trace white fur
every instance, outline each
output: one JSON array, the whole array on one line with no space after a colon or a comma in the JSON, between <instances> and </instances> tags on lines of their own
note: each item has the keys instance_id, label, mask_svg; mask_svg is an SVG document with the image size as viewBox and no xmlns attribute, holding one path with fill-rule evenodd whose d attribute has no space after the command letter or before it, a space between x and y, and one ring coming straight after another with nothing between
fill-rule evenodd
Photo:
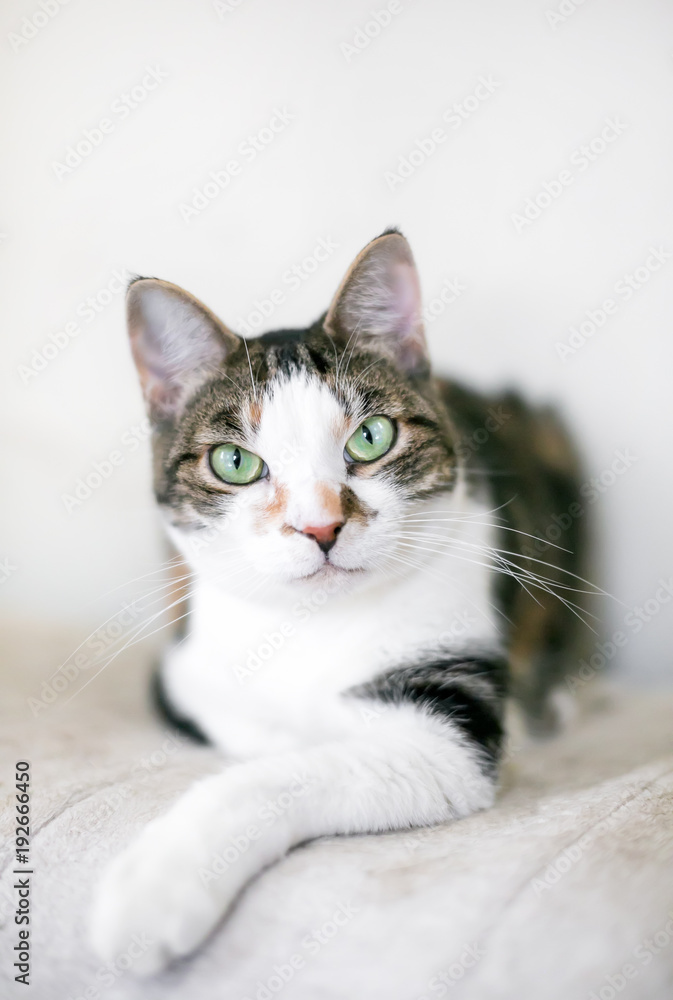
<instances>
[{"instance_id":1,"label":"white fur","mask_svg":"<svg viewBox=\"0 0 673 1000\"><path fill-rule=\"evenodd\" d=\"M342 447L361 417L345 426L340 406L321 382L298 378L279 383L264 404L260 432L241 443L263 457L272 471L270 479L245 488L224 527L196 546L173 529L172 534L198 572L189 637L169 652L164 672L168 694L229 756L246 761L196 786L163 817L155 820L107 872L98 893L93 918L93 942L106 960L123 951L133 933L146 932L154 942L138 971L152 972L194 948L215 926L246 881L294 845L325 834L366 832L426 825L484 808L492 801L492 784L460 730L411 706L389 707L342 693L424 649L440 648L492 650L498 648L498 625L490 605L491 570L485 552L493 531L486 511L469 498L465 486L413 508L377 477L347 480L377 516L366 525L348 521L327 561L314 541L300 533L303 526L327 523L328 515L321 507L318 483L337 491L347 479ZM416 553L398 544L399 516L412 512L460 517L458 538L473 548L437 546L432 538L438 524L419 522L413 527L423 551ZM288 500L282 519L298 530L283 534L276 523L260 531L260 514L280 483ZM290 806L254 840L247 835L264 803L290 796ZM248 837L250 844L237 860L215 878L202 878L220 852ZM292 796L298 775L308 782L305 794ZM411 556L422 564L415 568L395 560Z\"/></svg>"},{"instance_id":2,"label":"white fur","mask_svg":"<svg viewBox=\"0 0 673 1000\"><path fill-rule=\"evenodd\" d=\"M233 767L194 786L167 814L153 821L131 847L111 864L99 889L92 924L92 942L103 958L110 961L125 950L134 934L146 934L152 943L133 969L141 974L156 972L171 960L192 951L216 925L247 881L293 846L322 835L368 832L428 825L465 815L492 804L493 789L458 732L447 723L433 722L420 727L414 710L399 708L383 713L370 724L354 724L352 737L315 746L301 753L290 752ZM302 794L293 795L293 784Z\"/></svg>"}]
</instances>

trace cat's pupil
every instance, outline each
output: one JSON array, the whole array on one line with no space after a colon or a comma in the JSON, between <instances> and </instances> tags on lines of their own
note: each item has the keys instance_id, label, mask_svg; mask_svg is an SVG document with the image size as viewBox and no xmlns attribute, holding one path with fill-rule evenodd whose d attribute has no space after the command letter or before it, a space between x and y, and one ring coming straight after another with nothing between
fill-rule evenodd
<instances>
[{"instance_id":1,"label":"cat's pupil","mask_svg":"<svg viewBox=\"0 0 673 1000\"><path fill-rule=\"evenodd\" d=\"M363 429L362 432L364 437L368 444L373 444L373 438L371 432L367 426L368 425L363 425Z\"/></svg>"},{"instance_id":2,"label":"cat's pupil","mask_svg":"<svg viewBox=\"0 0 673 1000\"><path fill-rule=\"evenodd\" d=\"M232 462L236 470L238 470L240 466L241 460L241 455L240 451L237 447L233 454L232 458Z\"/></svg>"}]
</instances>

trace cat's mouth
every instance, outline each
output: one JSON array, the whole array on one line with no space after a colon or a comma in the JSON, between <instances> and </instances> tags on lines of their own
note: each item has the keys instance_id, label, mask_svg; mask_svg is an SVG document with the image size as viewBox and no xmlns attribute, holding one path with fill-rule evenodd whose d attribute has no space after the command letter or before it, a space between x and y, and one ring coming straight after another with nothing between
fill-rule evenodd
<instances>
[{"instance_id":1,"label":"cat's mouth","mask_svg":"<svg viewBox=\"0 0 673 1000\"><path fill-rule=\"evenodd\" d=\"M324 563L315 570L309 573L293 578L298 582L334 579L342 576L357 575L365 572L365 567L355 567L351 568L338 566L326 559Z\"/></svg>"}]
</instances>

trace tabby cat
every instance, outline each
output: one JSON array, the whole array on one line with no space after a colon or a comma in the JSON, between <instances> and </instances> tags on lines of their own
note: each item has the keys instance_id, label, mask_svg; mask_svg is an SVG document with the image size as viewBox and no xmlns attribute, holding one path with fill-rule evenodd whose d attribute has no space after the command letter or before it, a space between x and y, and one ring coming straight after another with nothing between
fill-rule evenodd
<instances>
[{"instance_id":1,"label":"tabby cat","mask_svg":"<svg viewBox=\"0 0 673 1000\"><path fill-rule=\"evenodd\" d=\"M550 409L530 409L513 392L490 398L432 375L423 332L419 282L409 245L397 230L389 230L366 246L351 266L326 313L308 329L278 329L246 342L182 288L154 278L137 278L127 292L130 340L152 426L156 497L169 534L192 573L188 631L165 654L159 677L160 700L173 717L217 747L233 763L197 784L163 816L154 820L105 873L95 899L92 942L106 960L122 953L136 932L153 942L133 971L154 972L199 946L249 880L295 845L323 835L373 833L454 821L492 804L504 739L504 706L508 693L520 702L537 730L553 722L553 695L582 635L577 588L580 519L566 531L560 546L549 543L550 524L578 498L579 480L574 450Z\"/></svg>"}]
</instances>

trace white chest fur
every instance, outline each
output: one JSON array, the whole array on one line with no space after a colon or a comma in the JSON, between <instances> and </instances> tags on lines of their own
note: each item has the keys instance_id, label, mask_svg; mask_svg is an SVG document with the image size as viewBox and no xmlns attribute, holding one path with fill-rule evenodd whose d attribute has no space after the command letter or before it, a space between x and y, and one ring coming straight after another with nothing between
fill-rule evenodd
<instances>
[{"instance_id":1,"label":"white chest fur","mask_svg":"<svg viewBox=\"0 0 673 1000\"><path fill-rule=\"evenodd\" d=\"M344 704L341 693L382 671L438 649L457 651L498 646L498 620L492 608L490 592L493 573L488 555L493 529L485 513L463 498L456 545L435 542L446 502L445 496L425 508L430 521L419 524L417 549L399 549L404 560L365 589L348 593L336 592L329 579L290 586L279 600L245 599L204 583L197 585L192 602L189 637L168 653L163 674L170 699L230 755L240 758L303 746L344 734L351 724L352 708ZM451 497L451 515L456 515L458 496Z\"/></svg>"}]
</instances>

